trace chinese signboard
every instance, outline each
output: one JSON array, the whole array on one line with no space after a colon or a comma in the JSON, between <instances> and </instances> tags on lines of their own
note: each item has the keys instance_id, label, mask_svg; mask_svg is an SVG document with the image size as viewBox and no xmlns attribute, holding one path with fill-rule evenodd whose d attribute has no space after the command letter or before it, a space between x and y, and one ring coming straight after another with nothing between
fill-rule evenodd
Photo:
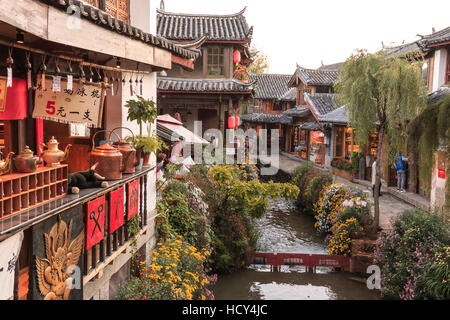
<instances>
[{"instance_id":1,"label":"chinese signboard","mask_svg":"<svg viewBox=\"0 0 450 320\"><path fill-rule=\"evenodd\" d=\"M102 197L88 203L87 206L86 231L86 250L88 250L104 238L105 230L105 196Z\"/></svg>"},{"instance_id":2,"label":"chinese signboard","mask_svg":"<svg viewBox=\"0 0 450 320\"><path fill-rule=\"evenodd\" d=\"M100 84L95 84L87 83L83 85L78 82L74 82L72 90L67 90L67 80L61 80L61 92L55 92L51 89L53 85L52 79L47 79L44 91L41 84L36 90L35 109L34 107L33 118L41 117L44 119L67 123L84 123L91 127L101 127L105 91Z\"/></svg>"},{"instance_id":3,"label":"chinese signboard","mask_svg":"<svg viewBox=\"0 0 450 320\"><path fill-rule=\"evenodd\" d=\"M128 212L127 220L129 220L138 214L139 208L139 180L136 180L128 185L128 197L127 201L128 207L127 206Z\"/></svg>"},{"instance_id":4,"label":"chinese signboard","mask_svg":"<svg viewBox=\"0 0 450 320\"><path fill-rule=\"evenodd\" d=\"M7 83L7 79L2 77L0 77L0 112L1 112L5 111L6 103L6 99L7 89L6 85Z\"/></svg>"},{"instance_id":5,"label":"chinese signboard","mask_svg":"<svg viewBox=\"0 0 450 320\"><path fill-rule=\"evenodd\" d=\"M437 165L438 173L438 178L443 179L447 178L446 177L445 173L446 167L446 156L444 152L438 151L437 156L437 161L438 161Z\"/></svg>"},{"instance_id":6,"label":"chinese signboard","mask_svg":"<svg viewBox=\"0 0 450 320\"><path fill-rule=\"evenodd\" d=\"M113 233L118 229L124 224L124 202L125 204L124 195L124 187L110 193L109 214L109 233Z\"/></svg>"}]
</instances>

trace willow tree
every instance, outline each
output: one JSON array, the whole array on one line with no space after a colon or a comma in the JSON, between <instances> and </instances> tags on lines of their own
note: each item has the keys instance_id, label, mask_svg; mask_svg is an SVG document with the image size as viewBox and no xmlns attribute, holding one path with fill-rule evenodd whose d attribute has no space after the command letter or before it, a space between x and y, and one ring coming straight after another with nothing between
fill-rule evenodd
<instances>
[{"instance_id":1,"label":"willow tree","mask_svg":"<svg viewBox=\"0 0 450 320\"><path fill-rule=\"evenodd\" d=\"M405 59L387 55L383 52L372 54L364 50L357 50L343 65L340 71L339 82L336 86L337 98L342 105L347 105L349 112L349 126L356 130L356 140L359 145L368 145L370 135L377 133L378 139L375 193L374 198L375 211L373 228L375 232L379 225L380 208L379 203L379 187L381 183L380 175L383 161L387 161L390 165L395 161L395 157L403 150L406 143L408 122L419 114L421 110L426 104L426 91L422 77L420 65L415 62L409 62ZM387 158L383 160L382 149L383 140L387 145Z\"/></svg>"}]
</instances>

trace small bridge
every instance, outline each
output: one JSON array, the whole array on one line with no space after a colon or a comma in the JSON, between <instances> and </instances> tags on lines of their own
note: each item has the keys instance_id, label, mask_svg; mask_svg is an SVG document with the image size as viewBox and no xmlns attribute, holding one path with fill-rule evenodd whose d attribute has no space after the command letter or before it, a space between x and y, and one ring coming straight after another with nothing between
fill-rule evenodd
<instances>
[{"instance_id":1,"label":"small bridge","mask_svg":"<svg viewBox=\"0 0 450 320\"><path fill-rule=\"evenodd\" d=\"M281 266L285 265L288 266L304 266L306 269L314 272L317 267L327 267L335 269L339 269L342 271L350 271L350 257L332 255L310 254L274 253L254 252L251 257L251 264L270 265L273 270L280 270Z\"/></svg>"}]
</instances>

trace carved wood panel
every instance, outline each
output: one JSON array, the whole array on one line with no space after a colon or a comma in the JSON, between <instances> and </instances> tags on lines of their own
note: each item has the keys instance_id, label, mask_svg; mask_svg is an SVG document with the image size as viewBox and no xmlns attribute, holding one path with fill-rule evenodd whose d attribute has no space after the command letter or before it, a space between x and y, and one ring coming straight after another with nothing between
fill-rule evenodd
<instances>
[{"instance_id":1,"label":"carved wood panel","mask_svg":"<svg viewBox=\"0 0 450 320\"><path fill-rule=\"evenodd\" d=\"M90 5L95 7L100 8L99 4L99 0L84 0L82 1Z\"/></svg>"},{"instance_id":2,"label":"carved wood panel","mask_svg":"<svg viewBox=\"0 0 450 320\"><path fill-rule=\"evenodd\" d=\"M127 23L131 22L130 21L129 16L129 8L130 8L129 4L129 0L105 0L105 11L112 16Z\"/></svg>"}]
</instances>

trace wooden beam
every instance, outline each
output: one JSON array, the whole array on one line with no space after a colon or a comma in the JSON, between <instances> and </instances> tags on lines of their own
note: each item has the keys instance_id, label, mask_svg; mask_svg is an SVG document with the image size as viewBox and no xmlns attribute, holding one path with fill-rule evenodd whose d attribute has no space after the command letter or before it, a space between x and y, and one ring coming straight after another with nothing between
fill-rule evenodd
<instances>
[{"instance_id":1,"label":"wooden beam","mask_svg":"<svg viewBox=\"0 0 450 320\"><path fill-rule=\"evenodd\" d=\"M194 63L192 59L185 59L172 54L171 59L172 57L172 63L179 65L183 67L189 68L190 70L194 70Z\"/></svg>"}]
</instances>

